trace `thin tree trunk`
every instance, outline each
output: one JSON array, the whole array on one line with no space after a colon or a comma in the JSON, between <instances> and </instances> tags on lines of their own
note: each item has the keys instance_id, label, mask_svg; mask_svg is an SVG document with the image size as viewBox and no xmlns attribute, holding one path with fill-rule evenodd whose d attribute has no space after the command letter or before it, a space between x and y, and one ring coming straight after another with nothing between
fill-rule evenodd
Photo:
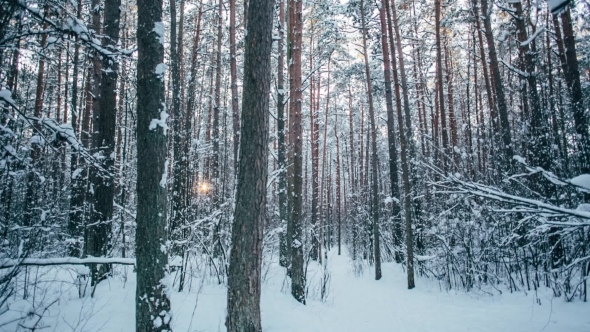
<instances>
[{"instance_id":1,"label":"thin tree trunk","mask_svg":"<svg viewBox=\"0 0 590 332\"><path fill-rule=\"evenodd\" d=\"M404 187L404 209L406 232L406 245L407 255L406 254L408 290L415 288L414 277L414 272L413 261L414 257L413 250L413 235L411 210L412 204L412 193L410 168L409 161L411 153L411 125L409 113L409 101L408 94L405 71L403 63L403 56L401 42L401 37L397 21L397 16L395 2L392 0L391 4L393 24L395 29L400 72L402 84L402 93L404 102L404 106L406 118L406 127L407 133L404 131L403 118L400 107L398 110L398 123L400 135L401 158L402 166L402 175Z\"/></svg>"},{"instance_id":2,"label":"thin tree trunk","mask_svg":"<svg viewBox=\"0 0 590 332\"><path fill-rule=\"evenodd\" d=\"M392 98L391 81L391 67L389 51L387 41L389 36L389 46L392 50L395 80L396 98L396 106L401 109L401 104L399 96L399 86L397 83L397 72L395 56L395 47L393 37L393 31L390 12L388 8L386 0L381 0L380 16L381 30L381 40L384 63L384 69L386 101L388 139L389 161L391 196L394 199L392 208L394 237L394 245L397 249L401 243L401 230L399 227L399 215L400 209L398 201L394 200L399 198L397 155L396 139ZM396 262L401 262L401 258L397 250L395 253Z\"/></svg>"},{"instance_id":3,"label":"thin tree trunk","mask_svg":"<svg viewBox=\"0 0 590 332\"><path fill-rule=\"evenodd\" d=\"M236 0L230 0L230 24L229 28L230 36L230 65L231 87L231 97L233 128L234 135L233 142L233 148L234 166L237 170L238 160L238 152L240 132L240 119L237 80L236 42Z\"/></svg>"},{"instance_id":4,"label":"thin tree trunk","mask_svg":"<svg viewBox=\"0 0 590 332\"><path fill-rule=\"evenodd\" d=\"M304 267L302 226L303 220L302 201L303 197L302 178L303 137L302 132L302 80L301 76L302 56L302 31L303 27L302 6L302 0L290 0L289 10L290 50L291 55L290 66L290 96L289 129L289 142L292 147L289 160L292 165L292 175L290 210L290 237L287 244L291 247L290 269L291 279L291 293L297 301L305 304L305 274Z\"/></svg>"},{"instance_id":5,"label":"thin tree trunk","mask_svg":"<svg viewBox=\"0 0 590 332\"><path fill-rule=\"evenodd\" d=\"M180 58L180 50L181 36L177 34L176 0L170 0L170 53L171 67L172 89L172 113L173 135L173 174L172 195L170 225L168 231L172 241L181 239L179 232L184 222L184 217L185 209L184 205L183 188L184 184L183 169L184 164L181 159L187 156L182 155L182 122L183 112L181 105ZM171 253L176 256L182 256L182 250L174 246L171 249Z\"/></svg>"},{"instance_id":6,"label":"thin tree trunk","mask_svg":"<svg viewBox=\"0 0 590 332\"><path fill-rule=\"evenodd\" d=\"M565 55L567 63L567 71L565 74L566 81L571 94L572 112L574 116L575 131L579 138L578 142L579 160L581 173L590 173L590 135L588 129L588 117L585 113L584 103L580 80L580 75L578 63L577 54L571 16L569 5L561 15L563 31L563 42L565 46Z\"/></svg>"},{"instance_id":7,"label":"thin tree trunk","mask_svg":"<svg viewBox=\"0 0 590 332\"><path fill-rule=\"evenodd\" d=\"M500 71L491 24L490 11L487 0L481 0L482 14L486 39L488 44L490 67L493 75L492 77L495 88L496 100L500 121L500 129L502 145L502 148L500 152L504 154L504 159L502 164L504 168L510 168L511 159L513 155L512 141L508 113Z\"/></svg>"},{"instance_id":8,"label":"thin tree trunk","mask_svg":"<svg viewBox=\"0 0 590 332\"><path fill-rule=\"evenodd\" d=\"M279 34L280 38L278 42L279 58L278 57L277 90L277 126L278 148L278 166L279 172L278 177L279 197L279 211L280 223L283 229L287 226L288 215L287 204L286 148L285 137L285 104L284 67L284 51L285 17L284 4L286 0L280 0L279 15ZM288 267L288 259L289 253L285 231L281 231L279 235L280 241L280 265L284 267Z\"/></svg>"},{"instance_id":9,"label":"thin tree trunk","mask_svg":"<svg viewBox=\"0 0 590 332\"><path fill-rule=\"evenodd\" d=\"M41 158L42 142L39 132L41 129L39 122L35 122L33 126L33 132L31 140L30 165L30 169L27 173L27 182L25 197L25 205L23 213L23 226L31 226L35 221L36 214L33 209L38 206L38 186L42 183L37 183L38 179L37 172L41 165L39 159ZM44 102L44 90L45 84L44 80L45 72L45 61L44 54L39 54L39 57L35 97L34 110L33 116L41 119ZM44 48L47 42L47 33L41 35L41 47ZM48 24L44 23L44 30L47 29ZM46 12L49 10L48 7L44 7ZM32 140L36 137L36 141Z\"/></svg>"},{"instance_id":10,"label":"thin tree trunk","mask_svg":"<svg viewBox=\"0 0 590 332\"><path fill-rule=\"evenodd\" d=\"M435 10L436 44L436 70L438 94L438 104L442 136L442 144L443 150L442 161L443 169L447 169L447 159L451 154L452 152L449 147L448 130L446 122L446 118L444 96L444 87L442 70L442 56L441 33L441 0L435 0Z\"/></svg>"},{"instance_id":11,"label":"thin tree trunk","mask_svg":"<svg viewBox=\"0 0 590 332\"><path fill-rule=\"evenodd\" d=\"M367 96L369 104L369 113L371 128L372 151L371 156L372 201L371 208L372 208L373 230L375 269L375 279L380 280L382 276L381 267L380 241L379 228L379 207L378 188L377 165L376 125L372 95L373 94L367 50L367 37L364 4L364 0L361 0L360 6L361 8L361 15L363 43L363 50L365 66L365 70L367 85Z\"/></svg>"},{"instance_id":12,"label":"thin tree trunk","mask_svg":"<svg viewBox=\"0 0 590 332\"><path fill-rule=\"evenodd\" d=\"M340 158L340 152L338 132L338 108L334 107L335 116L334 125L334 130L336 149L336 193L337 209L336 213L338 225L337 238L338 251L338 255L341 255L341 232L342 225L341 215L342 211L341 200L341 181Z\"/></svg>"},{"instance_id":13,"label":"thin tree trunk","mask_svg":"<svg viewBox=\"0 0 590 332\"><path fill-rule=\"evenodd\" d=\"M223 25L222 16L222 0L219 0L217 17L217 46L215 66L216 70L215 93L214 99L213 116L212 138L213 142L213 151L211 168L213 181L212 190L213 205L217 207L220 203L222 199L220 193L221 184L219 172L219 160L220 150L219 143L220 126L219 119L221 104L220 97L221 99L221 76L222 72L221 61L221 47L223 34L222 33L222 23Z\"/></svg>"},{"instance_id":14,"label":"thin tree trunk","mask_svg":"<svg viewBox=\"0 0 590 332\"><path fill-rule=\"evenodd\" d=\"M317 260L319 256L318 251L320 244L317 224L319 219L319 211L318 207L320 191L319 190L319 113L319 107L315 109L314 88L314 81L312 77L312 82L310 88L310 119L312 163L312 201L311 206L312 246L310 255L313 260ZM312 52L311 52L313 45L313 34L310 46L310 71L313 71ZM319 79L318 81L318 93L319 91Z\"/></svg>"}]
</instances>

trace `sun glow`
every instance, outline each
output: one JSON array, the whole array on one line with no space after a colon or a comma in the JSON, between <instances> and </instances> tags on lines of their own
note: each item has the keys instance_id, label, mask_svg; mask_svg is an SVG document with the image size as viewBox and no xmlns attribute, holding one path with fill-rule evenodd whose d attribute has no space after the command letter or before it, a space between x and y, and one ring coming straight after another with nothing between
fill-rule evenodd
<instances>
[{"instance_id":1,"label":"sun glow","mask_svg":"<svg viewBox=\"0 0 590 332\"><path fill-rule=\"evenodd\" d=\"M209 183L207 182L201 182L199 186L198 187L198 191L203 194L208 194L211 189L211 187Z\"/></svg>"}]
</instances>

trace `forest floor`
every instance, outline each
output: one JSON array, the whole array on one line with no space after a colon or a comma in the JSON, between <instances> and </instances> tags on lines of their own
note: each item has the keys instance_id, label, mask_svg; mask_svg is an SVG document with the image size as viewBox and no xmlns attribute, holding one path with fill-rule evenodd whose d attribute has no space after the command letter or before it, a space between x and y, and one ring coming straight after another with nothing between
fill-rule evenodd
<instances>
[{"instance_id":1,"label":"forest floor","mask_svg":"<svg viewBox=\"0 0 590 332\"><path fill-rule=\"evenodd\" d=\"M510 293L506 291L492 295L480 290L471 292L441 290L438 281L419 277L414 290L407 290L405 273L401 266L391 263L383 264L383 278L379 281L374 280L372 267L354 267L345 249L340 257L333 250L329 254L327 273L315 263L311 262L308 271L308 302L304 307L290 296L288 283L283 269L274 263L264 267L264 278L261 304L263 331L333 332L424 331L590 331L590 305L577 300L567 304L563 298L553 298L550 291ZM55 269L35 273L34 268L30 273L54 282L53 290L34 294L39 302L51 303L51 298L59 296L59 300L48 309L40 325L45 326L44 331L126 331L134 331L135 292L135 275L130 267L122 267L115 276L99 284L94 297L78 298L77 289L72 282L75 270ZM182 292L172 291L173 328L175 332L212 331L225 331L224 321L226 313L226 287L217 284L216 279L203 279L193 278L190 288ZM13 310L24 312L30 304L31 296L29 302L17 301L11 306ZM327 299L320 301L321 283L329 276ZM15 331L16 327L10 324L0 327L0 331Z\"/></svg>"}]
</instances>

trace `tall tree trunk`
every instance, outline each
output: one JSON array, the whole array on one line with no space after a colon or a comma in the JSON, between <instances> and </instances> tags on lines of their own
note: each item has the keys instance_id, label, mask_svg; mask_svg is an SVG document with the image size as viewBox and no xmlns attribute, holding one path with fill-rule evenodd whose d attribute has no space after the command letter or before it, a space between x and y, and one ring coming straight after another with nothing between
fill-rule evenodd
<instances>
[{"instance_id":1,"label":"tall tree trunk","mask_svg":"<svg viewBox=\"0 0 590 332\"><path fill-rule=\"evenodd\" d=\"M533 164L540 166L547 170L551 167L551 161L549 156L550 150L548 139L548 131L546 125L546 115L541 106L540 100L537 89L537 80L536 80L534 52L529 45L526 25L522 3L512 3L515 9L515 21L518 32L517 35L519 43L520 60L523 62L525 72L527 73L528 92L527 98L530 102L530 145L532 160Z\"/></svg>"},{"instance_id":2,"label":"tall tree trunk","mask_svg":"<svg viewBox=\"0 0 590 332\"><path fill-rule=\"evenodd\" d=\"M286 0L280 0L279 13L279 34L280 38L278 42L279 58L278 57L277 90L277 126L278 148L278 166L279 171L278 178L278 189L279 211L280 223L283 230L279 235L280 241L280 265L284 267L288 266L289 249L287 244L286 231L288 217L287 202L286 148L285 135L285 100L284 71L284 62L285 16L284 4Z\"/></svg>"},{"instance_id":3,"label":"tall tree trunk","mask_svg":"<svg viewBox=\"0 0 590 332\"><path fill-rule=\"evenodd\" d=\"M232 232L232 245L228 278L228 313L226 325L229 332L262 332L260 308L262 248L264 223L266 218L266 193L268 166L269 107L270 99L272 32L275 0L252 0L249 14L245 47L244 81L242 107L244 115L241 130L243 137L240 141L240 162L238 168L236 203Z\"/></svg>"},{"instance_id":4,"label":"tall tree trunk","mask_svg":"<svg viewBox=\"0 0 590 332\"><path fill-rule=\"evenodd\" d=\"M395 200L399 198L397 153L396 140L391 83L391 67L387 36L389 39L389 46L392 51L394 68L393 69L396 85L396 106L401 109L401 102L399 96L399 86L397 83L397 72L395 56L395 49L393 37L393 31L390 12L386 0L381 0L380 16L381 30L381 40L384 63L384 69L386 101L388 139L389 161L390 179L391 197L394 198L392 210L394 226L393 225L394 235L394 247L399 247L401 243L401 230L399 226L399 212L400 214L399 200ZM396 262L401 262L401 256L396 248L395 255Z\"/></svg>"},{"instance_id":5,"label":"tall tree trunk","mask_svg":"<svg viewBox=\"0 0 590 332\"><path fill-rule=\"evenodd\" d=\"M62 52L61 48L58 52L58 56L57 77L57 87L56 85L57 90L56 111L56 115L55 117L58 124L61 120L61 111L62 95L61 91L62 79ZM66 66L67 68L67 63Z\"/></svg>"},{"instance_id":6,"label":"tall tree trunk","mask_svg":"<svg viewBox=\"0 0 590 332\"><path fill-rule=\"evenodd\" d=\"M455 152L455 148L458 148L458 142L457 123L454 104L453 94L452 71L453 70L450 52L448 48L448 40L444 43L447 44L445 48L445 64L447 87L447 96L449 108L449 112L450 146L450 153L453 157L455 167L459 167L459 153Z\"/></svg>"},{"instance_id":7,"label":"tall tree trunk","mask_svg":"<svg viewBox=\"0 0 590 332\"><path fill-rule=\"evenodd\" d=\"M230 36L230 65L231 87L232 120L234 136L233 141L233 148L234 166L237 170L238 158L238 152L240 132L240 119L237 80L237 70L236 47L236 0L230 0L230 24L229 28Z\"/></svg>"},{"instance_id":8,"label":"tall tree trunk","mask_svg":"<svg viewBox=\"0 0 590 332\"><path fill-rule=\"evenodd\" d=\"M320 244L319 239L319 229L317 225L319 218L319 185L319 107L314 107L316 103L314 93L314 81L312 77L312 83L310 87L310 128L311 132L310 136L311 140L312 164L312 194L311 213L312 236L311 258L316 261L319 257L318 252ZM310 71L313 71L312 53L311 51L313 47L313 38L310 47ZM320 81L318 79L318 94L319 90Z\"/></svg>"},{"instance_id":9,"label":"tall tree trunk","mask_svg":"<svg viewBox=\"0 0 590 332\"><path fill-rule=\"evenodd\" d=\"M480 58L482 66L483 77L485 85L487 98L488 102L488 106L490 110L493 128L496 135L499 134L499 127L497 111L497 106L494 101L492 89L490 81L490 77L488 73L488 64L486 58L484 46L483 41L482 31L478 6L478 0L472 0L472 9L474 13L475 25L476 28L479 46L479 50ZM482 129L485 134L485 125Z\"/></svg>"},{"instance_id":10,"label":"tall tree trunk","mask_svg":"<svg viewBox=\"0 0 590 332\"><path fill-rule=\"evenodd\" d=\"M327 149L328 127L329 103L330 98L331 58L332 54L331 52L328 58L327 72L328 76L327 78L326 93L326 103L325 110L324 127L322 157L322 175L321 173L322 183L319 195L320 215L320 219L322 222L326 220L326 206L328 202L324 202L324 191L326 182L325 179L326 164L329 163L326 158ZM318 111L319 109L319 98L318 100ZM319 79L321 81L321 74Z\"/></svg>"},{"instance_id":11,"label":"tall tree trunk","mask_svg":"<svg viewBox=\"0 0 590 332\"><path fill-rule=\"evenodd\" d=\"M404 66L403 56L401 42L401 35L399 31L395 1L392 0L391 4L393 25L395 30L396 36L397 53L399 61L399 66L402 85L402 93L404 104L405 122L406 126L404 132L403 118L400 107L398 110L398 123L400 135L401 160L402 166L402 174L404 189L404 211L405 221L407 260L407 273L408 289L415 288L413 260L414 259L413 248L412 210L412 198L411 171L409 161L412 152L411 144L412 139L411 122L409 111L409 101L406 77Z\"/></svg>"},{"instance_id":12,"label":"tall tree trunk","mask_svg":"<svg viewBox=\"0 0 590 332\"><path fill-rule=\"evenodd\" d=\"M170 309L170 302L164 282L167 272L168 257L166 247L167 233L166 229L167 197L165 181L162 181L166 174L167 134L165 101L163 75L158 70L164 61L162 14L162 0L138 0L138 26L137 30L138 52L137 75L137 205L136 254L137 266L136 309L136 332L155 331L169 331L171 318Z\"/></svg>"},{"instance_id":13,"label":"tall tree trunk","mask_svg":"<svg viewBox=\"0 0 590 332\"><path fill-rule=\"evenodd\" d=\"M580 169L581 173L590 173L590 134L588 130L588 117L585 113L583 101L583 97L580 80L580 76L576 48L571 16L571 11L569 5L561 15L563 31L563 41L565 48L565 55L567 63L567 72L565 72L566 82L571 94L571 101L576 134L579 136L578 145Z\"/></svg>"},{"instance_id":14,"label":"tall tree trunk","mask_svg":"<svg viewBox=\"0 0 590 332\"><path fill-rule=\"evenodd\" d=\"M435 19L436 41L436 71L438 94L438 104L442 136L442 144L443 150L442 161L443 169L447 169L447 158L451 156L452 151L449 147L448 130L446 122L446 118L444 96L444 87L442 69L443 71L442 62L441 26L441 0L435 0Z\"/></svg>"},{"instance_id":15,"label":"tall tree trunk","mask_svg":"<svg viewBox=\"0 0 590 332\"><path fill-rule=\"evenodd\" d=\"M216 70L215 92L214 99L212 136L213 144L213 151L211 169L213 182L212 189L213 206L216 207L220 204L221 200L220 190L221 186L219 167L220 144L220 124L219 119L221 104L221 76L222 72L221 59L222 29L222 0L219 0L217 16L217 46L215 66Z\"/></svg>"},{"instance_id":16,"label":"tall tree trunk","mask_svg":"<svg viewBox=\"0 0 590 332\"><path fill-rule=\"evenodd\" d=\"M171 67L172 89L172 112L173 134L173 175L171 211L170 225L168 231L172 242L174 239L181 240L180 229L184 223L184 217L185 209L184 204L185 200L183 196L184 186L183 168L184 164L181 159L186 158L182 153L182 123L183 111L181 105L180 56L180 42L181 36L177 34L176 5L176 0L170 0L170 13L171 17L170 30L170 53ZM182 256L181 249L173 246L170 253L177 256Z\"/></svg>"},{"instance_id":17,"label":"tall tree trunk","mask_svg":"<svg viewBox=\"0 0 590 332\"><path fill-rule=\"evenodd\" d=\"M25 200L25 207L23 213L23 226L31 226L35 221L36 214L34 211L38 204L38 188L42 182L38 182L38 175L36 174L41 165L40 161L43 141L40 135L41 126L38 122L34 122L31 143L30 157L31 161L30 165L30 169L27 173ZM45 84L44 80L45 72L45 55L40 53L39 57L34 108L33 116L37 118L41 118L44 104L44 90ZM41 48L45 48L47 41L47 33L41 35ZM49 10L48 7L45 7L45 16ZM47 29L47 23L44 23L44 30Z\"/></svg>"},{"instance_id":18,"label":"tall tree trunk","mask_svg":"<svg viewBox=\"0 0 590 332\"><path fill-rule=\"evenodd\" d=\"M342 214L341 191L341 180L340 157L340 149L338 131L338 108L334 107L335 116L334 123L334 132L336 148L336 202L337 208L336 212L337 222L337 237L338 255L341 255L341 246L342 238L341 240L342 227L341 212Z\"/></svg>"},{"instance_id":19,"label":"tall tree trunk","mask_svg":"<svg viewBox=\"0 0 590 332\"><path fill-rule=\"evenodd\" d=\"M379 207L378 188L377 165L376 125L372 94L372 86L367 49L367 36L364 4L364 0L361 0L360 4L361 12L363 46L363 50L365 66L365 72L367 84L367 95L369 106L369 113L371 129L371 166L372 196L372 202L371 206L372 210L374 250L375 266L375 279L380 280L382 276L381 267L380 241L379 224Z\"/></svg>"},{"instance_id":20,"label":"tall tree trunk","mask_svg":"<svg viewBox=\"0 0 590 332\"><path fill-rule=\"evenodd\" d=\"M481 0L482 13L485 35L487 41L489 54L490 66L493 75L492 76L493 83L495 87L496 100L500 121L500 128L502 147L500 152L505 156L501 166L505 169L509 169L513 152L512 141L507 106L504 93L504 88L502 82L492 29L491 25L490 8L487 0Z\"/></svg>"},{"instance_id":21,"label":"tall tree trunk","mask_svg":"<svg viewBox=\"0 0 590 332\"><path fill-rule=\"evenodd\" d=\"M397 112L402 113L402 105L399 80L397 66L396 47L397 45L394 40L393 25L393 21L389 3L387 0L386 9L388 28L388 32L391 54L391 59L393 75L393 82ZM398 222L394 224L394 244L398 249L395 255L396 262L401 263L403 259L403 254L401 251L403 234L402 233L401 221L398 217ZM393 213L399 215L400 211L400 206L398 202L394 202ZM400 196L399 188L397 189L398 197ZM435 140L435 144L439 141Z\"/></svg>"},{"instance_id":22,"label":"tall tree trunk","mask_svg":"<svg viewBox=\"0 0 590 332\"><path fill-rule=\"evenodd\" d=\"M302 231L303 217L302 204L303 194L302 160L303 154L302 115L302 79L301 75L302 59L302 32L303 24L301 0L290 0L289 11L289 38L291 58L289 65L290 78L289 142L291 146L289 161L292 165L292 182L290 186L290 218L289 222L290 228L288 242L291 252L290 262L291 286L291 293L297 301L305 304L305 278L303 250L303 236Z\"/></svg>"},{"instance_id":23,"label":"tall tree trunk","mask_svg":"<svg viewBox=\"0 0 590 332\"><path fill-rule=\"evenodd\" d=\"M202 0L199 0L199 10L197 15L197 19L191 57L190 76L188 87L188 100L186 105L187 116L187 120L193 117L188 115L194 114L195 103L196 97L196 92L198 68L198 49L200 41L202 19L203 11L203 7ZM185 130L186 128L186 122L185 120ZM188 121L189 125L190 127L190 121Z\"/></svg>"},{"instance_id":24,"label":"tall tree trunk","mask_svg":"<svg viewBox=\"0 0 590 332\"><path fill-rule=\"evenodd\" d=\"M97 113L93 114L94 118L93 134L92 139L94 151L101 156L101 172L91 171L91 181L94 192L93 200L94 204L92 223L88 229L87 255L95 257L102 257L107 256L111 245L111 239L114 192L115 156L115 137L117 108L116 101L116 95L118 72L118 65L116 60L108 57L103 57L100 84L100 99L93 101L99 106L92 109ZM120 22L120 10L121 0L105 0L104 11L104 31L105 37L102 43L102 47L108 50L116 47L119 38ZM107 265L102 265L100 271L95 266L91 266L92 270L92 285L98 283L110 269Z\"/></svg>"},{"instance_id":25,"label":"tall tree trunk","mask_svg":"<svg viewBox=\"0 0 590 332\"><path fill-rule=\"evenodd\" d=\"M81 256L81 226L83 222L82 207L84 194L82 186L82 177L76 176L76 171L78 167L79 157L79 152L72 148L70 156L70 167L71 193L68 226L68 232L70 236L69 247L68 252L70 256L75 257ZM80 46L78 42L80 36L75 36L75 44L73 64L72 82L71 119L71 125L75 135L79 135L78 130L78 120L79 116L78 109L78 74L80 58ZM82 14L82 0L78 0L77 7L77 18L81 20Z\"/></svg>"}]
</instances>

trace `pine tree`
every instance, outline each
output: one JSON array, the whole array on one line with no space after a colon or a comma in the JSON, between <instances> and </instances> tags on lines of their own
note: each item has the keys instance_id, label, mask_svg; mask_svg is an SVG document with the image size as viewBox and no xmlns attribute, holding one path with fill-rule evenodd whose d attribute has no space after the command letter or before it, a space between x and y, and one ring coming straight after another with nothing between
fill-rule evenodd
<instances>
[{"instance_id":1,"label":"pine tree","mask_svg":"<svg viewBox=\"0 0 590 332\"><path fill-rule=\"evenodd\" d=\"M244 83L242 104L243 116L239 154L240 160L237 177L236 205L232 231L232 245L228 278L228 314L226 324L229 332L261 332L260 300L263 229L266 216L266 192L268 172L268 153L270 90L271 75L270 56L272 45L273 14L274 0L251 0L247 28L248 32L245 43Z\"/></svg>"}]
</instances>

